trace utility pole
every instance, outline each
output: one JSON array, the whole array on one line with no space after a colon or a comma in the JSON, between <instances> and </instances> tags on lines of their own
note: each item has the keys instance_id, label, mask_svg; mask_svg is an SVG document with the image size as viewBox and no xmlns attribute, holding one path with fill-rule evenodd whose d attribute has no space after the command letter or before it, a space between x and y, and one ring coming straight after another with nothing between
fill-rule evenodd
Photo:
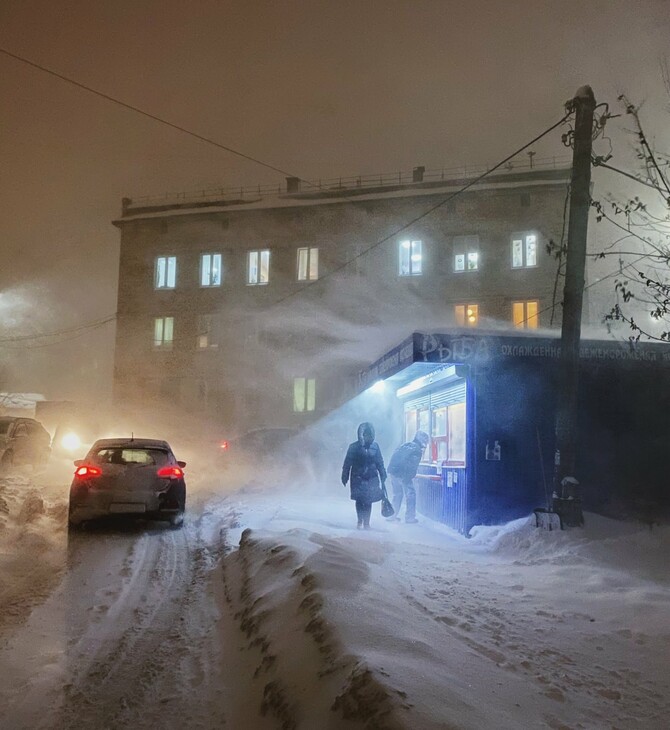
<instances>
[{"instance_id":1,"label":"utility pole","mask_svg":"<svg viewBox=\"0 0 670 730\"><path fill-rule=\"evenodd\" d=\"M572 166L562 323L559 385L555 427L556 441L553 509L560 515L563 526L581 526L583 522L580 488L575 476L576 439L577 435L577 395L579 380L579 357L588 221L590 205L591 155L595 99L592 89L588 86L582 86L566 106L574 110L576 116L573 140L573 162Z\"/></svg>"}]
</instances>

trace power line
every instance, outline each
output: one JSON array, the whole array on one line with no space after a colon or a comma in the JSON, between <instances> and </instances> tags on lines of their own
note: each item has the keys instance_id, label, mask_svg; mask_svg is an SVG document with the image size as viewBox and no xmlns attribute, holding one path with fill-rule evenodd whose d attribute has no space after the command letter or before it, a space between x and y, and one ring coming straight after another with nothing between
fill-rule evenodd
<instances>
[{"instance_id":1,"label":"power line","mask_svg":"<svg viewBox=\"0 0 670 730\"><path fill-rule=\"evenodd\" d=\"M571 114L567 113L558 121L536 136L531 140L459 189L432 206L422 213L404 224L339 266L325 274L317 280L306 284L299 289L275 301L271 306L276 306L320 283L347 267L352 263L432 213L478 183L492 173L565 122ZM6 342L14 342L55 336L89 328L94 329L116 319L115 314L101 321L89 323L76 328L67 329L41 335L24 336L0 339L0 344Z\"/></svg>"},{"instance_id":2,"label":"power line","mask_svg":"<svg viewBox=\"0 0 670 730\"><path fill-rule=\"evenodd\" d=\"M618 173L622 175L643 185L653 189L661 193L662 192L657 186L634 175L625 171L610 165L603 162L594 163L594 167L601 167Z\"/></svg>"},{"instance_id":3,"label":"power line","mask_svg":"<svg viewBox=\"0 0 670 730\"><path fill-rule=\"evenodd\" d=\"M425 211L398 228L334 269L329 271L317 280L307 283L298 290L287 295L275 301L272 306L275 306L305 291L310 287L318 285L328 278L345 268L352 263L432 213L466 191L529 147L560 126L572 115L570 111L559 120L511 154L500 161L492 167L469 182L461 188L430 207Z\"/></svg>"},{"instance_id":4,"label":"power line","mask_svg":"<svg viewBox=\"0 0 670 730\"><path fill-rule=\"evenodd\" d=\"M19 55L0 47L0 52L12 58L88 92L122 107L142 115L159 123L186 134L192 137L230 153L288 177L294 177L311 186L315 186L312 182L305 180L273 165L204 136L149 112L104 93Z\"/></svg>"},{"instance_id":5,"label":"power line","mask_svg":"<svg viewBox=\"0 0 670 730\"><path fill-rule=\"evenodd\" d=\"M73 339L90 331L101 327L117 319L116 314L110 316L74 327L66 328L50 332L31 335L22 335L14 337L10 337L0 338L0 346L5 346L5 343L21 343L19 342L42 340L69 334L76 336L55 342L49 342L34 346L46 346ZM33 346L27 344L24 348L28 349ZM19 345L15 348L10 347L7 349L18 349Z\"/></svg>"}]
</instances>

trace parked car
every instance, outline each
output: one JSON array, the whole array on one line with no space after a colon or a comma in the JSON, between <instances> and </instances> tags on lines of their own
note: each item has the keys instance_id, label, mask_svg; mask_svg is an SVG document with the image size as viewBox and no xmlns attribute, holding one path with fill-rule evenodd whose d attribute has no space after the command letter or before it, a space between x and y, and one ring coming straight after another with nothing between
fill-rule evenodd
<instances>
[{"instance_id":1,"label":"parked car","mask_svg":"<svg viewBox=\"0 0 670 730\"><path fill-rule=\"evenodd\" d=\"M311 477L322 458L322 447L303 430L286 427L267 427L253 430L228 441L221 441L219 448L220 457L219 462L224 468L243 470L244 474L261 473L282 479L302 479Z\"/></svg>"},{"instance_id":2,"label":"parked car","mask_svg":"<svg viewBox=\"0 0 670 730\"><path fill-rule=\"evenodd\" d=\"M84 459L74 461L76 469L70 490L68 523L70 528L75 528L86 522L106 517L129 517L170 521L172 526L178 527L183 524L186 494L184 475L185 462L177 460L169 444L162 440L138 438L116 438L96 440Z\"/></svg>"},{"instance_id":3,"label":"parked car","mask_svg":"<svg viewBox=\"0 0 670 730\"><path fill-rule=\"evenodd\" d=\"M30 465L35 469L44 467L48 461L51 450L50 445L51 439L49 434L39 421L31 418L2 416L0 420L0 471L5 472L14 466Z\"/></svg>"}]
</instances>

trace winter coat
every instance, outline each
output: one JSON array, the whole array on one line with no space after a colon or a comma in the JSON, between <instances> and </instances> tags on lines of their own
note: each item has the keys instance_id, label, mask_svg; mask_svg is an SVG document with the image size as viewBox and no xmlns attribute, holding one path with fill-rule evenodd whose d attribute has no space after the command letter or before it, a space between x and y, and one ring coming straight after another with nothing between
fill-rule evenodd
<instances>
[{"instance_id":1,"label":"winter coat","mask_svg":"<svg viewBox=\"0 0 670 730\"><path fill-rule=\"evenodd\" d=\"M404 481L411 481L416 475L423 453L423 447L415 441L411 441L404 444L397 448L393 454L389 463L388 472L390 475L398 478Z\"/></svg>"},{"instance_id":2,"label":"winter coat","mask_svg":"<svg viewBox=\"0 0 670 730\"><path fill-rule=\"evenodd\" d=\"M367 503L380 501L383 495L380 485L380 477L382 482L386 481L387 476L381 451L377 443L373 441L369 446L357 441L349 445L342 469L342 484L350 483L350 489L351 499Z\"/></svg>"}]
</instances>

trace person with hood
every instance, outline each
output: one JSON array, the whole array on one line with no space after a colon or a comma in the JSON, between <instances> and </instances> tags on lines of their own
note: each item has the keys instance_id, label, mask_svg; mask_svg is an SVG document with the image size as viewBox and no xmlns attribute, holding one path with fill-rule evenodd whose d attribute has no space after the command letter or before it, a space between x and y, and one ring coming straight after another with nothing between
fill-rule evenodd
<instances>
[{"instance_id":1,"label":"person with hood","mask_svg":"<svg viewBox=\"0 0 670 730\"><path fill-rule=\"evenodd\" d=\"M359 425L357 433L358 437L357 441L349 445L343 464L341 480L345 487L349 481L351 498L355 501L358 521L357 525L358 529L370 529L370 519L372 507L372 503L380 501L383 495L382 489L385 485L387 475L379 445L375 441L375 431L373 425L367 421Z\"/></svg>"},{"instance_id":2,"label":"person with hood","mask_svg":"<svg viewBox=\"0 0 670 730\"><path fill-rule=\"evenodd\" d=\"M399 520L398 514L405 497L405 523L414 524L418 522L416 518L416 493L413 482L425 449L431 439L426 432L420 430L415 433L413 441L405 443L395 450L389 463L388 472L391 478L391 483L393 490L393 497L392 502L395 515L386 519L390 521Z\"/></svg>"}]
</instances>

